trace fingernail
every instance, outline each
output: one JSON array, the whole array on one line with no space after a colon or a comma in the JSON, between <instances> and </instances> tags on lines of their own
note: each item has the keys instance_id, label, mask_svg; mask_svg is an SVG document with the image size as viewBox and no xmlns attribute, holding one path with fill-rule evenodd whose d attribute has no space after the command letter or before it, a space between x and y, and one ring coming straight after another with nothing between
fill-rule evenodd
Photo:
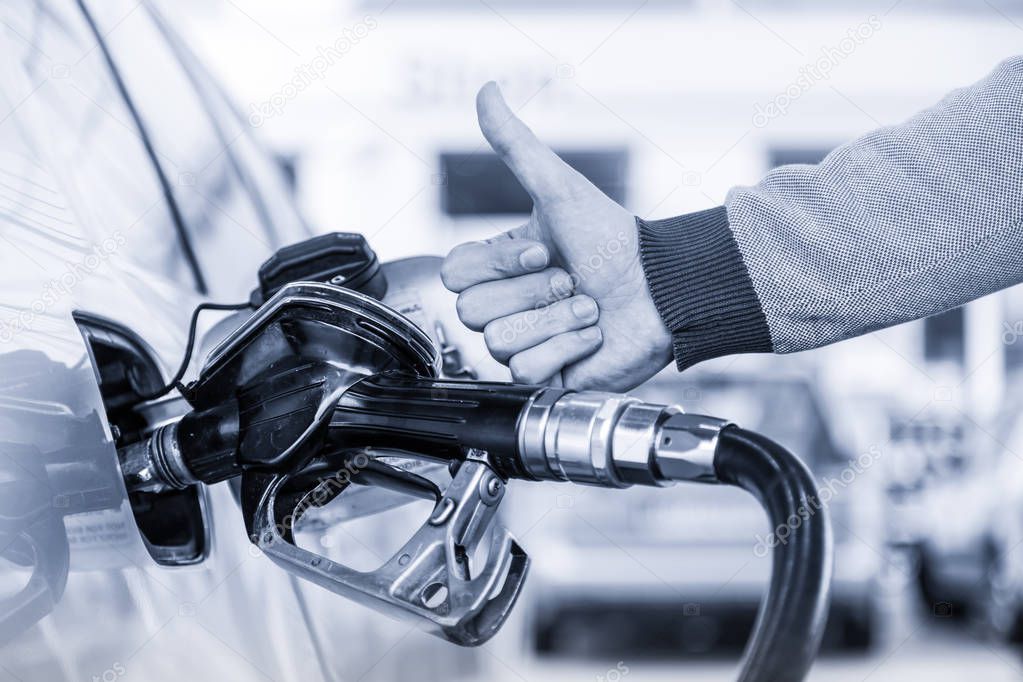
<instances>
[{"instance_id":1,"label":"fingernail","mask_svg":"<svg viewBox=\"0 0 1023 682\"><path fill-rule=\"evenodd\" d=\"M579 334L582 339L588 341L592 341L600 339L602 335L600 328L596 326L593 326L579 331Z\"/></svg>"},{"instance_id":2,"label":"fingernail","mask_svg":"<svg viewBox=\"0 0 1023 682\"><path fill-rule=\"evenodd\" d=\"M566 273L561 272L552 276L550 285L552 293L557 297L565 297L572 292L574 283L572 277Z\"/></svg>"},{"instance_id":3,"label":"fingernail","mask_svg":"<svg viewBox=\"0 0 1023 682\"><path fill-rule=\"evenodd\" d=\"M537 269L545 266L548 262L548 254L546 249L538 245L533 245L521 253L519 257L519 261L523 267L530 269Z\"/></svg>"},{"instance_id":4,"label":"fingernail","mask_svg":"<svg viewBox=\"0 0 1023 682\"><path fill-rule=\"evenodd\" d=\"M578 319L585 320L593 318L597 312L597 306L595 301L588 297L580 297L572 302L571 306L573 313Z\"/></svg>"}]
</instances>

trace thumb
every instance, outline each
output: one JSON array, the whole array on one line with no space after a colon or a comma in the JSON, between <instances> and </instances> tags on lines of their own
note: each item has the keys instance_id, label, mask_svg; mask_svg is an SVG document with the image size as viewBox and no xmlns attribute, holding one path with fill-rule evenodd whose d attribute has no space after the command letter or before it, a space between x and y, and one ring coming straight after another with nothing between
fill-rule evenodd
<instances>
[{"instance_id":1,"label":"thumb","mask_svg":"<svg viewBox=\"0 0 1023 682\"><path fill-rule=\"evenodd\" d=\"M491 147L514 174L536 203L556 197L559 190L565 186L567 180L574 178L575 172L547 146L540 142L531 130L510 110L497 84L492 81L485 84L478 93L476 103L480 128Z\"/></svg>"}]
</instances>

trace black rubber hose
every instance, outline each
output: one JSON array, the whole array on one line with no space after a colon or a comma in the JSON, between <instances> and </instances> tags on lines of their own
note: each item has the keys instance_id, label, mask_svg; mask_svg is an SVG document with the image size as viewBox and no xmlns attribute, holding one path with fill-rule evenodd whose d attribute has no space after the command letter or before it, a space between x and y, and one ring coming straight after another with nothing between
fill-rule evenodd
<instances>
[{"instance_id":1,"label":"black rubber hose","mask_svg":"<svg viewBox=\"0 0 1023 682\"><path fill-rule=\"evenodd\" d=\"M832 534L827 512L820 500L814 479L804 464L786 449L761 435L730 425L721 431L714 459L716 474L721 482L745 489L757 498L768 514L772 531L766 544L772 546L772 570L769 588L761 603L752 635L747 644L739 677L740 682L796 682L804 679L817 654L827 615L832 567Z\"/></svg>"}]
</instances>

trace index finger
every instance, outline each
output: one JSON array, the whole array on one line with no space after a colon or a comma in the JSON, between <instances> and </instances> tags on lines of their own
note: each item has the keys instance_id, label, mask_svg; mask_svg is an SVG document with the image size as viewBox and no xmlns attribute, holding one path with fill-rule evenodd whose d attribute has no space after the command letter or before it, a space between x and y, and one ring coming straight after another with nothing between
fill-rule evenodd
<instances>
[{"instance_id":1,"label":"index finger","mask_svg":"<svg viewBox=\"0 0 1023 682\"><path fill-rule=\"evenodd\" d=\"M547 266L550 260L550 254L545 245L538 241L527 239L501 239L488 242L470 242L457 246L448 254L441 268L440 276L445 286L450 290L457 293L476 284L518 276L541 270Z\"/></svg>"}]
</instances>

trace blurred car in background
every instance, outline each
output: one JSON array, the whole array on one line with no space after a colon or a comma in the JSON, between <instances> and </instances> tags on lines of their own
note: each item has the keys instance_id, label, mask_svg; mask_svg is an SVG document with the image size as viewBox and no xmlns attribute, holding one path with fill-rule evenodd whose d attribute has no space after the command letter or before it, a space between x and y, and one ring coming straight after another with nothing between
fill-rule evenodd
<instances>
[{"instance_id":1,"label":"blurred car in background","mask_svg":"<svg viewBox=\"0 0 1023 682\"><path fill-rule=\"evenodd\" d=\"M654 654L682 651L695 654L738 648L745 642L770 571L769 529L758 505L741 490L692 484L667 489L635 488L623 492L575 488L570 495L561 495L536 529L547 536L544 542L531 538L531 545L545 547L544 553L534 553L533 608L530 630L536 651L594 655ZM832 517L836 544L832 602L825 644L831 647L868 648L877 626L877 580L881 569L884 544L879 488L864 466L856 469L828 426L820 397L806 378L689 374L684 377L662 374L635 392L643 400L681 404L688 412L729 415L735 422L764 433L792 449L811 467L825 493L821 497Z\"/></svg>"},{"instance_id":2,"label":"blurred car in background","mask_svg":"<svg viewBox=\"0 0 1023 682\"><path fill-rule=\"evenodd\" d=\"M924 463L918 496L920 511L919 536L916 541L919 569L917 574L919 590L925 608L937 617L958 621L983 621L992 596L991 575L999 552L991 517L997 513L998 504L992 486L996 472L990 465L998 459L992 443L987 443L981 430L961 415L954 412L925 415L916 419L907 438L913 442Z\"/></svg>"},{"instance_id":3,"label":"blurred car in background","mask_svg":"<svg viewBox=\"0 0 1023 682\"><path fill-rule=\"evenodd\" d=\"M964 611L994 636L1018 644L1023 644L1023 393L1016 391L1004 402L1001 416L990 433L983 433L983 438L990 444L966 481L951 481L947 486L957 488L960 495L973 491L968 505L959 504L954 507L956 517L963 515L976 518L971 556L961 552L954 558L931 551L923 566L932 574L947 576L949 565L966 564L974 566L973 573L964 575L974 582L949 585L948 579L939 586L944 589L958 588L958 598L967 600ZM930 547L945 547L950 541L942 539L948 534L942 530L931 535ZM936 587L931 576L931 590ZM930 594L932 598L945 596Z\"/></svg>"},{"instance_id":4,"label":"blurred car in background","mask_svg":"<svg viewBox=\"0 0 1023 682\"><path fill-rule=\"evenodd\" d=\"M1018 395L1005 400L1000 417L990 427L960 412L932 415L916 420L911 437L926 464L920 488L920 536L917 540L919 592L925 609L937 617L979 627L984 633L1019 642L1023 641L1023 457L1023 399Z\"/></svg>"}]
</instances>

